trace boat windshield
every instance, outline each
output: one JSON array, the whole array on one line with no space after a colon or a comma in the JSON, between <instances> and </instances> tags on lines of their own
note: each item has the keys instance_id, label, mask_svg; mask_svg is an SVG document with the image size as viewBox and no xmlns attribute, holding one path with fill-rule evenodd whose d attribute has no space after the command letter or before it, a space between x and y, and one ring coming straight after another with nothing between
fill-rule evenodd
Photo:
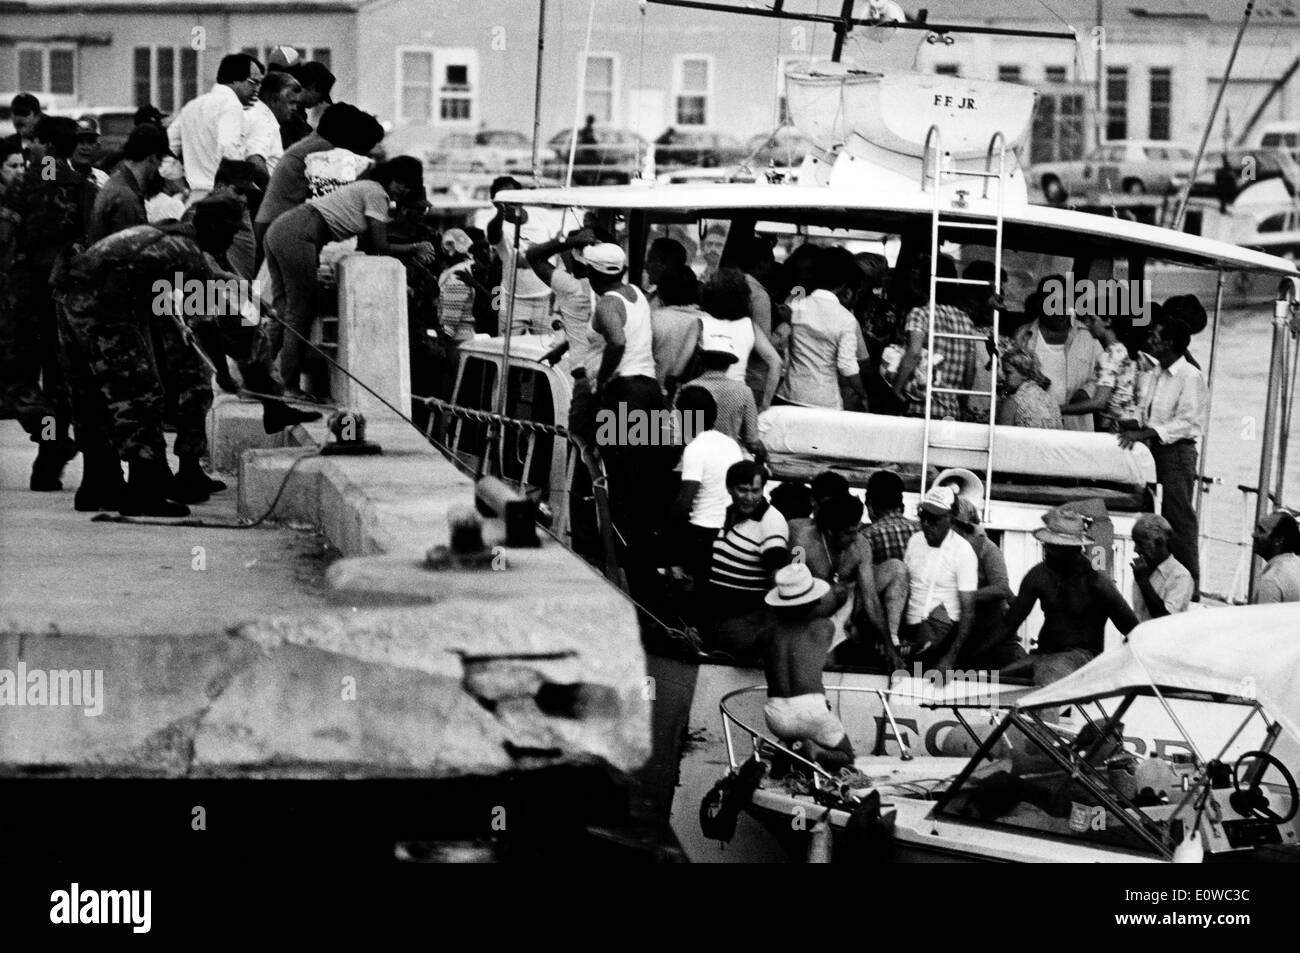
<instances>
[{"instance_id":1,"label":"boat windshield","mask_svg":"<svg viewBox=\"0 0 1300 953\"><path fill-rule=\"evenodd\" d=\"M1178 753L1165 758L1140 758L1124 746L1123 725L1090 722L1081 731L1022 713L1012 713L1004 723L1004 731L987 743L936 807L937 814L1038 835L1056 836L1076 843L1162 855L1170 852L1169 822L1195 777L1195 761Z\"/></svg>"}]
</instances>

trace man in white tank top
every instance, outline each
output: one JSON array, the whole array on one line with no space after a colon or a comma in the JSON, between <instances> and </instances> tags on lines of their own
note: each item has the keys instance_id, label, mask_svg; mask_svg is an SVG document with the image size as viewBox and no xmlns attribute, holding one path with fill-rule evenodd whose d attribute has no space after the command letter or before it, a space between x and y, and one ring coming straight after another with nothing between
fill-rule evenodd
<instances>
[{"instance_id":1,"label":"man in white tank top","mask_svg":"<svg viewBox=\"0 0 1300 953\"><path fill-rule=\"evenodd\" d=\"M626 257L620 246L603 242L580 250L595 300L586 374L575 385L575 399L587 388L597 409L596 449L607 465L612 520L625 545L619 555L634 598L655 598L649 593L659 584L655 568L655 534L660 508L654 503L661 494L670 451L663 446L662 412L665 406L653 359L651 314L648 300L641 290L625 282Z\"/></svg>"}]
</instances>

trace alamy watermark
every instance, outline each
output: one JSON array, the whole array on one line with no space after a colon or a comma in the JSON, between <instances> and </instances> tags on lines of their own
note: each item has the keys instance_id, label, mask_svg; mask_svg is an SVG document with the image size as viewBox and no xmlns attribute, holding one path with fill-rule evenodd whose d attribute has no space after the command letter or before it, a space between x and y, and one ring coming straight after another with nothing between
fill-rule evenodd
<instances>
[{"instance_id":1,"label":"alamy watermark","mask_svg":"<svg viewBox=\"0 0 1300 953\"><path fill-rule=\"evenodd\" d=\"M85 716L92 717L100 715L104 711L103 670L28 669L26 662L19 662L16 670L0 669L0 707L81 707Z\"/></svg>"},{"instance_id":2,"label":"alamy watermark","mask_svg":"<svg viewBox=\"0 0 1300 953\"><path fill-rule=\"evenodd\" d=\"M260 281L237 278L215 279L186 278L182 272L176 272L172 279L159 279L151 286L154 297L152 304L153 313L157 315L170 314L188 317L209 318L238 315L245 326L257 326L261 319L260 303L262 299Z\"/></svg>"},{"instance_id":3,"label":"alamy watermark","mask_svg":"<svg viewBox=\"0 0 1300 953\"><path fill-rule=\"evenodd\" d=\"M1042 306L1045 314L1051 316L1072 314L1079 317L1112 317L1125 316L1131 318L1134 327L1148 326L1151 319L1152 287L1150 280L1102 279L1075 279L1073 272L1067 272L1063 279L1054 277L1044 281L1042 290L1046 296Z\"/></svg>"},{"instance_id":4,"label":"alamy watermark","mask_svg":"<svg viewBox=\"0 0 1300 953\"><path fill-rule=\"evenodd\" d=\"M675 409L649 410L628 407L625 402L619 402L615 409L603 408L596 413L597 428L596 443L600 446L675 446L687 444L697 435L707 430L703 411L679 411Z\"/></svg>"},{"instance_id":5,"label":"alamy watermark","mask_svg":"<svg viewBox=\"0 0 1300 953\"><path fill-rule=\"evenodd\" d=\"M900 668L891 674L891 690L912 697L921 703L963 704L973 706L998 707L999 675L998 670L947 670L923 669L919 661L913 663L912 671Z\"/></svg>"}]
</instances>

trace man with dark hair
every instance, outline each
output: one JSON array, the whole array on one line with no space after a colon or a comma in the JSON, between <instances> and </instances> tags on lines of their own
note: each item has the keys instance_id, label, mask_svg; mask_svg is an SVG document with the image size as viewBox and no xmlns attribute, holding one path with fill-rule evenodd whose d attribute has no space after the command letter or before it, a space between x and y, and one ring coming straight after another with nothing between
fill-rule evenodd
<instances>
[{"instance_id":1,"label":"man with dark hair","mask_svg":"<svg viewBox=\"0 0 1300 953\"><path fill-rule=\"evenodd\" d=\"M954 531L969 543L976 554L978 565L978 587L975 593L975 610L971 633L956 660L956 665L962 669L997 670L1022 657L1026 654L1013 633L1007 633L1002 625L1007 605L1015 595L1010 586L1005 559L1000 549L983 533L978 507L969 499L958 496L953 524Z\"/></svg>"},{"instance_id":2,"label":"man with dark hair","mask_svg":"<svg viewBox=\"0 0 1300 953\"><path fill-rule=\"evenodd\" d=\"M772 583L772 575L789 562L789 532L785 517L764 499L765 468L756 461L742 460L727 468L725 482L731 500L721 529L712 541L707 607L711 616L714 647L732 656L740 664L756 664L762 657L764 646L763 630L767 615L764 598Z\"/></svg>"},{"instance_id":3,"label":"man with dark hair","mask_svg":"<svg viewBox=\"0 0 1300 953\"><path fill-rule=\"evenodd\" d=\"M31 93L20 93L11 100L11 118L15 131L11 136L6 137L0 145L9 154L20 151L29 163L36 163L43 153L35 135L37 126L44 115L39 100Z\"/></svg>"},{"instance_id":4,"label":"man with dark hair","mask_svg":"<svg viewBox=\"0 0 1300 953\"><path fill-rule=\"evenodd\" d=\"M694 272L683 263L666 267L659 275L656 294L652 301L653 344L657 377L667 396L675 394L689 370L700 341L701 311L698 305L698 285ZM731 363L738 359L733 346Z\"/></svg>"},{"instance_id":5,"label":"man with dark hair","mask_svg":"<svg viewBox=\"0 0 1300 953\"><path fill-rule=\"evenodd\" d=\"M699 388L682 392L675 411L690 423L691 437L682 454L681 483L670 513L670 524L677 539L675 565L682 568L694 579L697 592L703 591L712 552L712 541L725 522L728 495L726 477L729 468L744 459L741 448L733 439L715 430L717 411L712 395L706 390Z\"/></svg>"},{"instance_id":6,"label":"man with dark hair","mask_svg":"<svg viewBox=\"0 0 1300 953\"><path fill-rule=\"evenodd\" d=\"M1163 316L1153 322L1145 349L1157 363L1139 380L1139 427L1121 430L1118 437L1120 446L1127 449L1139 442L1148 445L1155 460L1157 480L1163 489L1161 512L1172 528L1169 548L1174 558L1191 573L1195 586L1193 601L1199 600L1199 528L1193 501L1193 493L1197 476L1198 442L1203 432L1206 395L1205 378L1183 358L1191 339L1187 326L1179 319Z\"/></svg>"},{"instance_id":7,"label":"man with dark hair","mask_svg":"<svg viewBox=\"0 0 1300 953\"><path fill-rule=\"evenodd\" d=\"M906 415L923 416L925 412L924 384L917 394L913 389L913 376L918 367L927 344L930 320L928 300L911 309L904 319L905 350L899 362L892 385L895 397L904 403ZM967 338L940 337L934 343L940 359L935 362L932 375L921 374L922 379L931 378L936 389L971 389L976 369L977 351L976 342ZM958 285L940 284L936 290L935 313L935 330L944 334L977 335L978 331L967 312L960 305L964 296L952 290ZM945 392L935 392L931 399L931 417L936 420L951 417L957 420L968 419L966 396ZM957 269L950 256L940 254L935 273L943 279L957 279ZM918 281L928 277L928 261L922 259L911 276Z\"/></svg>"},{"instance_id":8,"label":"man with dark hair","mask_svg":"<svg viewBox=\"0 0 1300 953\"><path fill-rule=\"evenodd\" d=\"M1292 513L1280 510L1267 516L1256 526L1253 537L1253 553L1266 561L1266 565L1256 585L1253 603L1300 602L1300 527Z\"/></svg>"},{"instance_id":9,"label":"man with dark hair","mask_svg":"<svg viewBox=\"0 0 1300 953\"><path fill-rule=\"evenodd\" d=\"M73 168L70 162L77 145L77 123L70 118L43 116L36 132L46 147L44 159L28 166L22 191L13 198L14 209L21 217L13 277L18 309L28 318L20 324L15 369L20 375L19 382L10 384L19 421L39 448L29 486L34 491L60 491L63 468L77 451L68 434L71 410L60 358L56 312L49 283L57 258L72 246L85 241L96 193L95 185Z\"/></svg>"},{"instance_id":10,"label":"man with dark hair","mask_svg":"<svg viewBox=\"0 0 1300 953\"><path fill-rule=\"evenodd\" d=\"M873 562L878 565L888 560L903 561L909 539L921 529L919 523L905 516L904 511L902 478L895 472L888 470L878 470L867 480L866 493L866 503L870 523L863 532L872 549Z\"/></svg>"},{"instance_id":11,"label":"man with dark hair","mask_svg":"<svg viewBox=\"0 0 1300 953\"><path fill-rule=\"evenodd\" d=\"M132 226L148 223L145 204L145 193L159 172L163 158L170 155L166 133L160 127L150 124L141 124L132 129L123 148L123 159L96 197L86 240L92 244L112 233Z\"/></svg>"},{"instance_id":12,"label":"man with dark hair","mask_svg":"<svg viewBox=\"0 0 1300 953\"><path fill-rule=\"evenodd\" d=\"M330 94L337 79L324 64L316 61L303 61L289 65L286 71L298 81L302 89L294 114L282 128L282 142L286 149L310 135L313 129L307 117L308 111L322 105L328 107L334 104Z\"/></svg>"},{"instance_id":13,"label":"man with dark hair","mask_svg":"<svg viewBox=\"0 0 1300 953\"><path fill-rule=\"evenodd\" d=\"M788 371L777 395L784 403L802 406L844 409L839 382L845 384L866 409L867 398L860 374L858 341L861 333L850 308L861 283L861 274L850 253L841 247L823 249L812 263L812 293L791 305Z\"/></svg>"},{"instance_id":14,"label":"man with dark hair","mask_svg":"<svg viewBox=\"0 0 1300 953\"><path fill-rule=\"evenodd\" d=\"M243 135L244 110L257 100L264 74L263 64L247 54L235 53L223 57L219 64L216 82L210 91L188 102L168 128L170 148L183 162L191 191L189 203L194 204L212 191L217 170L223 158L241 160L245 158Z\"/></svg>"},{"instance_id":15,"label":"man with dark hair","mask_svg":"<svg viewBox=\"0 0 1300 953\"><path fill-rule=\"evenodd\" d=\"M670 268L689 268L686 249L681 243L672 238L660 236L651 243L645 255L643 285L652 296L652 306L658 294L658 286L665 271Z\"/></svg>"},{"instance_id":16,"label":"man with dark hair","mask_svg":"<svg viewBox=\"0 0 1300 953\"><path fill-rule=\"evenodd\" d=\"M138 108L135 113L133 119L134 126L146 125L145 124L157 126L159 128L163 127L165 116L158 108L152 105L145 105Z\"/></svg>"},{"instance_id":17,"label":"man with dark hair","mask_svg":"<svg viewBox=\"0 0 1300 953\"><path fill-rule=\"evenodd\" d=\"M812 520L795 520L790 527L792 553L807 564L814 577L826 580L841 599L852 594L853 606L845 625L850 644L835 656L840 664L870 664L876 660L874 648L887 631L886 617L881 605L869 548L860 532L864 504L856 497L846 492L821 501ZM894 649L891 642L882 646L888 655Z\"/></svg>"}]
</instances>

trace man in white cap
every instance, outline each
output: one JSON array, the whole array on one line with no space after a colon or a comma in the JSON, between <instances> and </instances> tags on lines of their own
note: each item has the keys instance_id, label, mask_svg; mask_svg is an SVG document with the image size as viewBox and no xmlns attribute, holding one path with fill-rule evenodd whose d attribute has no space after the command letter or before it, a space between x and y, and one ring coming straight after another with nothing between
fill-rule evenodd
<instances>
[{"instance_id":1,"label":"man in white cap","mask_svg":"<svg viewBox=\"0 0 1300 953\"><path fill-rule=\"evenodd\" d=\"M1048 685L1083 666L1103 650L1105 623L1111 620L1125 636L1139 621L1108 575L1095 569L1083 553L1086 546L1094 541L1087 533L1088 516L1059 506L1042 515L1044 526L1034 531L1034 537L1044 544L1044 561L1028 570L1003 622L1004 633L1015 634L1037 602L1041 602L1044 618L1035 651L1003 668L1000 674L1011 677L1030 677L1034 685Z\"/></svg>"},{"instance_id":2,"label":"man in white cap","mask_svg":"<svg viewBox=\"0 0 1300 953\"><path fill-rule=\"evenodd\" d=\"M765 664L768 698L764 711L766 726L780 740L791 745L799 753L832 771L853 764L854 752L842 722L833 714L823 686L822 673L835 631L830 618L843 602L846 593L834 591L828 582L815 578L805 563L794 563L775 572L775 585L764 598L774 617L768 628L769 638Z\"/></svg>"},{"instance_id":3,"label":"man in white cap","mask_svg":"<svg viewBox=\"0 0 1300 953\"><path fill-rule=\"evenodd\" d=\"M626 256L618 244L600 243L584 247L582 256L596 301L584 376L575 375L574 403L582 399L614 414L617 419L654 421L663 419L664 401L654 370L650 308L644 293L625 281ZM662 495L667 459L664 449L652 440L643 445L598 444L596 450L606 462L609 486L611 519L624 544L620 559L634 597L659 584L655 563L654 540L658 525L659 508L649 504Z\"/></svg>"},{"instance_id":4,"label":"man in white cap","mask_svg":"<svg viewBox=\"0 0 1300 953\"><path fill-rule=\"evenodd\" d=\"M581 249L599 242L591 228L572 230L566 237L533 244L525 250L525 259L535 275L552 290L565 336L565 348L551 351L557 361L566 354L565 371L585 364L592 313L592 294ZM552 259L558 255L561 263L553 264Z\"/></svg>"},{"instance_id":5,"label":"man in white cap","mask_svg":"<svg viewBox=\"0 0 1300 953\"><path fill-rule=\"evenodd\" d=\"M908 575L908 599L899 633L905 657L941 671L951 670L971 630L975 611L975 594L978 588L978 559L972 546L952 529L956 508L956 492L949 486L935 486L923 498L918 511L921 528L908 542L904 559Z\"/></svg>"}]
</instances>

